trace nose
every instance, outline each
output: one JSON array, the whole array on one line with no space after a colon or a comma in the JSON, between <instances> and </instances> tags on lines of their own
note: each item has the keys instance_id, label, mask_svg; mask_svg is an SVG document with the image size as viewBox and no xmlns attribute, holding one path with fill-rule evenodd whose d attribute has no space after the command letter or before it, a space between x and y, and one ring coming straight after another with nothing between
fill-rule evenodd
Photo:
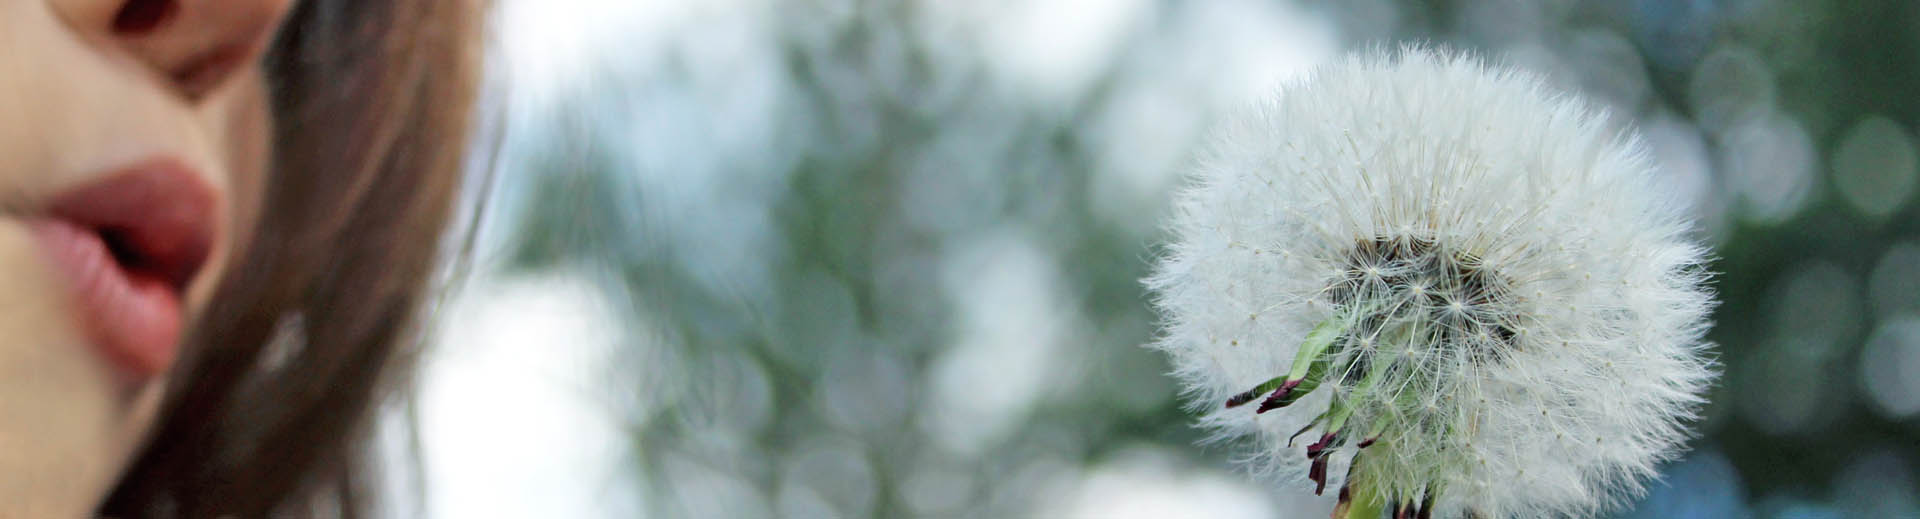
<instances>
[{"instance_id":1,"label":"nose","mask_svg":"<svg viewBox=\"0 0 1920 519\"><path fill-rule=\"evenodd\" d=\"M196 101L226 84L245 65L259 57L293 0L48 0L71 28L89 39L126 54L150 69L187 99Z\"/></svg>"}]
</instances>

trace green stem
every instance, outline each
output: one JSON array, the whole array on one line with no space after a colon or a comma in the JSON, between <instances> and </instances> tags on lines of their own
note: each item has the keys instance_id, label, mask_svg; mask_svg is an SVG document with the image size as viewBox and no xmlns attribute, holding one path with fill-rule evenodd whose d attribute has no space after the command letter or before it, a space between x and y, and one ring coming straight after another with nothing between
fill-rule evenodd
<instances>
[{"instance_id":1,"label":"green stem","mask_svg":"<svg viewBox=\"0 0 1920 519\"><path fill-rule=\"evenodd\" d=\"M1347 320L1338 315L1323 321L1310 331L1297 352L1287 378L1291 380L1304 380L1316 361L1323 362L1322 355L1347 328Z\"/></svg>"},{"instance_id":2,"label":"green stem","mask_svg":"<svg viewBox=\"0 0 1920 519\"><path fill-rule=\"evenodd\" d=\"M1344 514L1336 514L1333 519L1380 519L1386 512L1386 503L1384 497L1376 491L1369 485L1354 485L1352 481L1348 483L1351 493L1351 500L1344 510Z\"/></svg>"}]
</instances>

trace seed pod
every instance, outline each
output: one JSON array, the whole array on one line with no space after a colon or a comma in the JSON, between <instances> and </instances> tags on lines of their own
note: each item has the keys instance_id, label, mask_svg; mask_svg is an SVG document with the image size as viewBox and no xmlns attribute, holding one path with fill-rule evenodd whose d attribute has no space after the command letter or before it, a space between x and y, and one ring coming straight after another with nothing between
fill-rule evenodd
<instances>
[{"instance_id":1,"label":"seed pod","mask_svg":"<svg viewBox=\"0 0 1920 519\"><path fill-rule=\"evenodd\" d=\"M1225 124L1179 197L1170 227L1175 239L1147 282L1167 326L1158 343L1220 437L1243 439L1258 472L1291 472L1324 489L1328 469L1366 448L1368 463L1350 470L1339 486L1383 501L1371 507L1416 516L1504 518L1590 516L1640 493L1656 462L1677 456L1712 373L1703 339L1713 298L1704 287L1703 248L1686 238L1690 223L1648 162L1645 146L1580 99L1549 91L1536 77L1464 56L1412 47L1360 55L1324 69ZM1316 441L1300 446L1292 438L1309 432Z\"/></svg>"}]
</instances>

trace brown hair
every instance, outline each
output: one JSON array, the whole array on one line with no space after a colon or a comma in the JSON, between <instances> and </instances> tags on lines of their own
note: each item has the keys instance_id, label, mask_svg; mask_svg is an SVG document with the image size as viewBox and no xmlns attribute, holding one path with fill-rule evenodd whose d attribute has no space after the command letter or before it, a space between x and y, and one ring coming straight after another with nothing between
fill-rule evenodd
<instances>
[{"instance_id":1,"label":"brown hair","mask_svg":"<svg viewBox=\"0 0 1920 519\"><path fill-rule=\"evenodd\" d=\"M454 206L477 80L481 0L305 0L292 11L265 60L275 125L273 169L265 185L260 220L186 343L148 447L136 457L100 511L114 517L238 517L330 515L357 517L366 513L369 415L406 378L416 350L415 321L438 262L441 238Z\"/></svg>"}]
</instances>

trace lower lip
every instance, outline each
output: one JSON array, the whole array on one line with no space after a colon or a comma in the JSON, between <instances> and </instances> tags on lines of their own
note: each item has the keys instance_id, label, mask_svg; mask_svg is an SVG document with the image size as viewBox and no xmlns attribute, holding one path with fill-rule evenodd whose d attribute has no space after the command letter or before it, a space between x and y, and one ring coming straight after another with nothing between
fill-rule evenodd
<instances>
[{"instance_id":1,"label":"lower lip","mask_svg":"<svg viewBox=\"0 0 1920 519\"><path fill-rule=\"evenodd\" d=\"M182 305L179 297L165 280L132 274L122 268L100 236L88 229L63 221L43 220L31 223L32 231L58 272L71 288L72 300L80 315L80 323L91 341L116 365L130 375L142 380L156 376L169 366L178 348L183 321Z\"/></svg>"}]
</instances>

